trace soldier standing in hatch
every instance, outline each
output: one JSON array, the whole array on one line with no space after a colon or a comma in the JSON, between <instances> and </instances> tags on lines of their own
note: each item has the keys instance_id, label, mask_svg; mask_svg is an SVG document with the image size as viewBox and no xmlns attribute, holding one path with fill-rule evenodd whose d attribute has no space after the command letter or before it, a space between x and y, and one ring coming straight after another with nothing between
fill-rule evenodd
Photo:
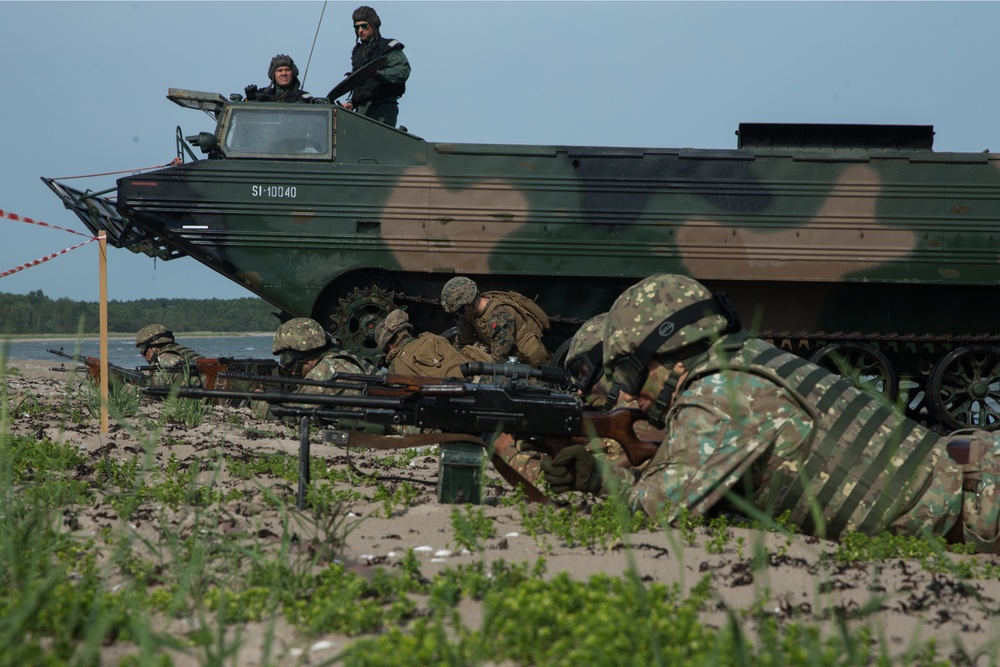
<instances>
[{"instance_id":1,"label":"soldier standing in hatch","mask_svg":"<svg viewBox=\"0 0 1000 667\"><path fill-rule=\"evenodd\" d=\"M269 66L268 73L270 84L260 91L256 85L252 84L245 88L245 94L247 101L301 102L308 103L314 100L312 96L301 88L301 84L298 78L299 70L290 56L283 54L278 54L272 58Z\"/></svg>"},{"instance_id":2,"label":"soldier standing in hatch","mask_svg":"<svg viewBox=\"0 0 1000 667\"><path fill-rule=\"evenodd\" d=\"M550 356L540 339L549 322L543 311L531 300L515 292L492 292L480 293L475 281L461 276L450 279L442 288L441 301L445 312L452 314L460 311L459 330L454 345L459 348L480 342L485 345L493 363L506 363L511 356L533 367L537 367L547 362Z\"/></svg>"},{"instance_id":3,"label":"soldier standing in hatch","mask_svg":"<svg viewBox=\"0 0 1000 667\"><path fill-rule=\"evenodd\" d=\"M201 379L198 373L190 371L191 364L204 357L190 348L176 343L173 333L162 324L153 324L145 326L137 333L135 345L140 353L150 365L156 366L157 370L150 375L154 384L169 384L177 382L179 378L186 377L189 386L201 386Z\"/></svg>"},{"instance_id":4,"label":"soldier standing in hatch","mask_svg":"<svg viewBox=\"0 0 1000 667\"><path fill-rule=\"evenodd\" d=\"M786 512L803 533L835 539L847 531L939 536L972 544L978 552L1000 553L1000 435L983 431L939 437L843 378L743 332L729 303L686 276L655 275L638 283L618 297L608 314L603 345L603 373L620 387L623 399L635 399L653 423L665 425L666 438L641 474L601 464L584 446L569 446L552 458L544 456L541 466L552 489L622 494L634 508L675 521L684 510L699 517L726 507L776 517Z\"/></svg>"},{"instance_id":5,"label":"soldier standing in hatch","mask_svg":"<svg viewBox=\"0 0 1000 667\"><path fill-rule=\"evenodd\" d=\"M374 9L368 6L360 6L353 12L352 19L357 42L351 55L352 71L356 71L372 60L387 55L387 63L351 92L350 100L342 106L395 128L398 117L398 99L405 93L405 84L411 70L409 62L403 52L404 45L397 40L382 37L380 33L381 20Z\"/></svg>"}]
</instances>

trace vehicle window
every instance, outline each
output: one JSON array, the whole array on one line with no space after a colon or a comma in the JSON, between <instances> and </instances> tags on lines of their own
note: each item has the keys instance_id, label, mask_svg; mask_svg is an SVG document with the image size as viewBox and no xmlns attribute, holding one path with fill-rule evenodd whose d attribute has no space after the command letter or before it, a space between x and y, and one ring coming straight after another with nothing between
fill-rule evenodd
<instances>
[{"instance_id":1,"label":"vehicle window","mask_svg":"<svg viewBox=\"0 0 1000 667\"><path fill-rule=\"evenodd\" d=\"M264 109L260 108L232 109L225 136L224 151L228 157L245 156L262 157L279 156L283 157L292 156L302 158L329 158L331 154L331 109L315 108L287 108L293 105L274 105L274 108Z\"/></svg>"}]
</instances>

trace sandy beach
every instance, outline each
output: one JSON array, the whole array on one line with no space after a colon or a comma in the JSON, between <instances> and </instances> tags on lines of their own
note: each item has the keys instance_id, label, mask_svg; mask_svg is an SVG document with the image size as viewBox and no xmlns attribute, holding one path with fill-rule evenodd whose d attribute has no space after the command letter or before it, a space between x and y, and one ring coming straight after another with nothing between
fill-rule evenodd
<instances>
[{"instance_id":1,"label":"sandy beach","mask_svg":"<svg viewBox=\"0 0 1000 667\"><path fill-rule=\"evenodd\" d=\"M678 584L687 590L707 579L717 602L703 610L703 622L722 628L729 610L750 623L762 612L782 622L827 623L833 633L832 618L853 618L852 612L868 610L856 623L870 623L888 652L898 655L916 640L936 639L940 656L979 655L974 664L992 664L999 632L1000 582L996 577L964 579L951 572L926 570L918 561L898 558L877 563L836 564L837 543L731 527L722 538L710 528L696 528L689 536L673 529L637 532L608 544L568 544L553 535L532 535L519 509L503 504L512 491L492 470L487 470L482 511L496 529L475 551L462 547L452 523L455 505L439 503L436 488L439 465L437 448L431 447L398 468L398 453L350 450L321 443L319 432L312 435L311 455L328 471L347 469L392 489L407 484L409 500L389 507L365 486L345 510L353 526L334 556L369 577L377 569L397 570L408 551L418 559L421 573L428 579L447 569L482 561L545 562L549 577L564 571L581 581L599 572L619 577L632 567L647 582ZM144 398L139 415L113 424L109 434L100 434L96 418L68 420L75 394L67 391L68 377L39 362L18 362L6 378L12 434L71 444L91 460L126 460L146 446L154 469L200 465L204 471L220 452L248 461L267 455L297 455L299 444L295 427L257 419L248 409L214 406L199 426L157 422L163 404ZM211 482L223 497L239 498L213 508L221 532L239 537L281 535L295 509L295 490L284 478L264 473L245 479L224 470L215 472ZM151 509L124 523L105 501L78 508L71 531L81 539L125 529L156 545L164 533L164 521L183 533L192 515L176 509L159 516ZM268 664L295 665L328 659L359 638L338 634L308 636L280 620L274 628L280 652ZM264 665L259 641L247 641L234 665ZM955 562L975 563L980 572L1000 564L996 557L948 555ZM120 641L103 648L101 664L112 664L131 647ZM483 622L476 604L462 606L463 621L472 627ZM16 410L29 399L47 405L49 409ZM176 665L200 664L177 654ZM281 499L281 508L264 501L269 495ZM306 523L317 520L307 510L300 515ZM753 554L768 554L761 562Z\"/></svg>"}]
</instances>

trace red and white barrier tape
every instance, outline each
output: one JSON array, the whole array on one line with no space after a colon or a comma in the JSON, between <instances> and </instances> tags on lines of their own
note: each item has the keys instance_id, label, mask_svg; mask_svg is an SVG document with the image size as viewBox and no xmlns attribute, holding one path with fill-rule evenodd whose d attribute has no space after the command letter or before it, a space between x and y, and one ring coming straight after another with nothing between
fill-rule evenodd
<instances>
[{"instance_id":1,"label":"red and white barrier tape","mask_svg":"<svg viewBox=\"0 0 1000 667\"><path fill-rule=\"evenodd\" d=\"M25 269L33 267L48 261L56 257L67 253L99 239L96 237L91 237L88 240L76 245L36 260L30 262L10 270L0 273L0 278L8 276L21 271Z\"/></svg>"},{"instance_id":2,"label":"red and white barrier tape","mask_svg":"<svg viewBox=\"0 0 1000 667\"><path fill-rule=\"evenodd\" d=\"M52 228L93 239L96 238L88 234L84 234L71 229L69 229L27 217L20 216L14 213L0 209L0 218L5 218L11 220Z\"/></svg>"}]
</instances>

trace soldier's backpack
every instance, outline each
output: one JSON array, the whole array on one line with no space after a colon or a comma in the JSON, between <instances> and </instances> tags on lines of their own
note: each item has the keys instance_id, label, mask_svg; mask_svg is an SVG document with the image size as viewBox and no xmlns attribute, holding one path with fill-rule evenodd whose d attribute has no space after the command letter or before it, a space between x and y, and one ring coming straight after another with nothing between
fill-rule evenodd
<instances>
[{"instance_id":1,"label":"soldier's backpack","mask_svg":"<svg viewBox=\"0 0 1000 667\"><path fill-rule=\"evenodd\" d=\"M483 293L482 296L497 300L513 307L527 321L532 322L538 327L539 332L547 330L550 326L550 322L547 315L535 301L517 292L492 291Z\"/></svg>"}]
</instances>

